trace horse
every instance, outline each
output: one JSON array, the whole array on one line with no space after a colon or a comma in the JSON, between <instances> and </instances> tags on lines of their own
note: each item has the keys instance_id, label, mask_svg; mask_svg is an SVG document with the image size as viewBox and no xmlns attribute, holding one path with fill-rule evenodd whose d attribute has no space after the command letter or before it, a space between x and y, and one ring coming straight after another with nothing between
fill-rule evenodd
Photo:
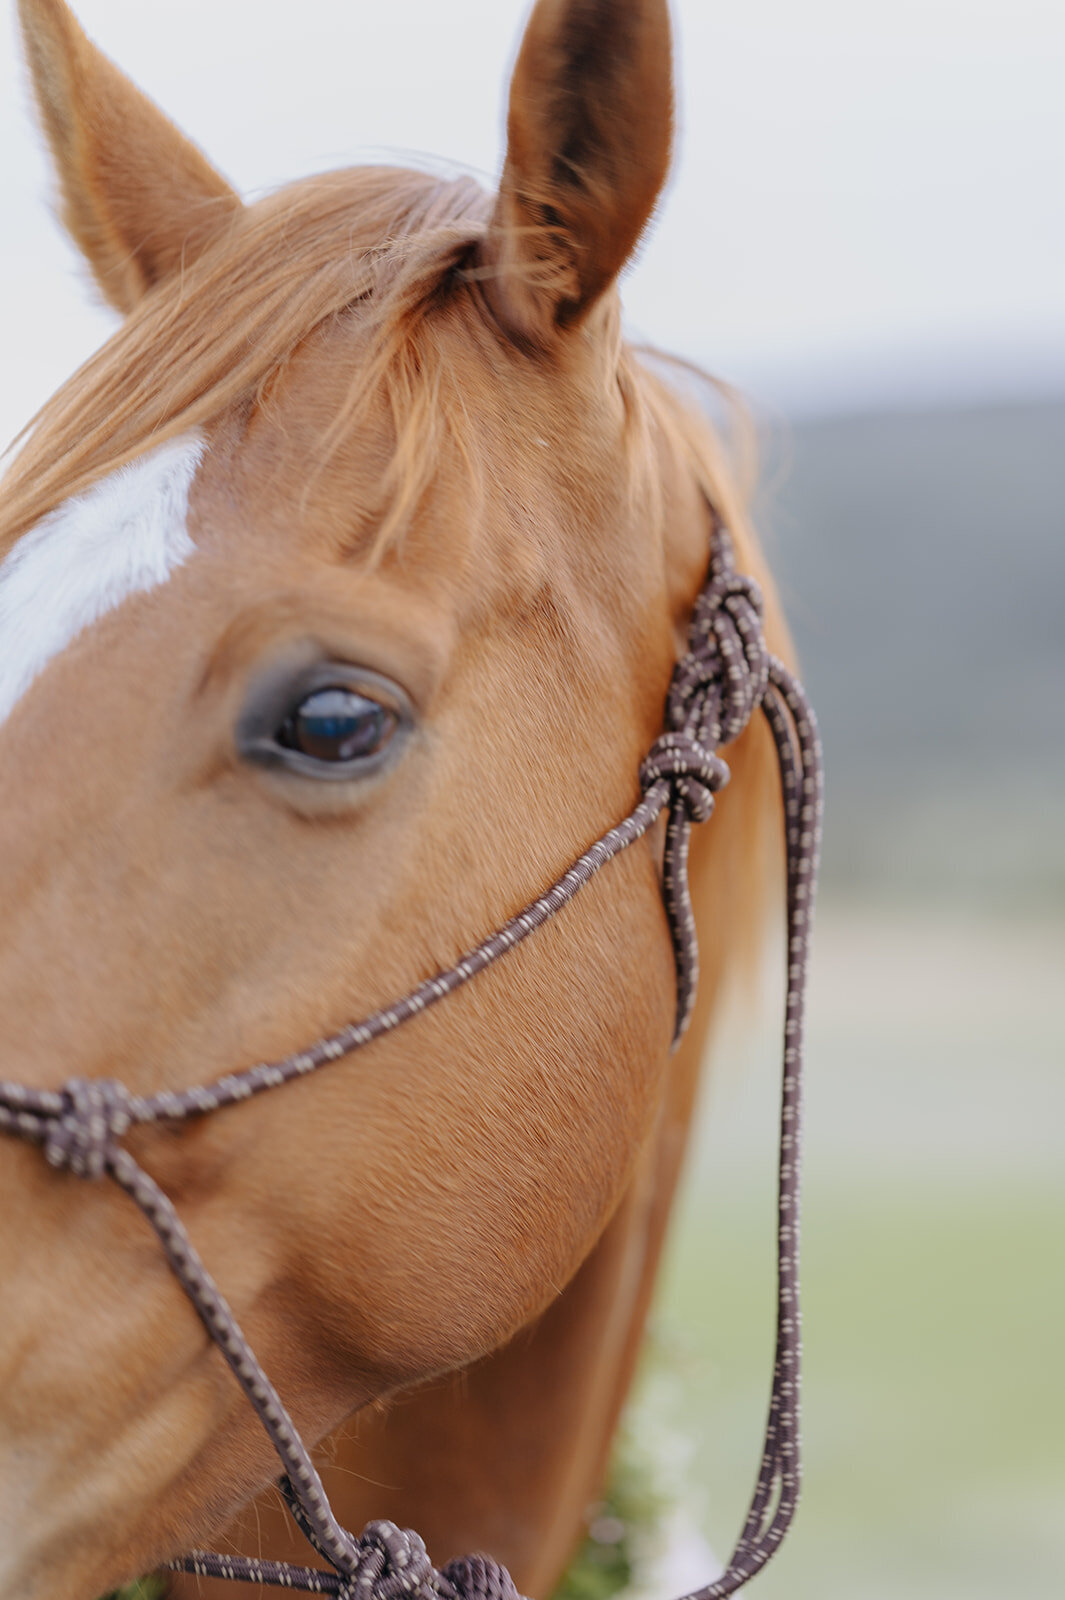
<instances>
[{"instance_id":1,"label":"horse","mask_svg":"<svg viewBox=\"0 0 1065 1600\"><path fill-rule=\"evenodd\" d=\"M30 73L68 228L122 325L36 416L9 463L0 500L0 997L8 1062L27 1085L116 1077L140 1094L178 1090L285 1053L408 990L525 903L631 803L707 563L710 505L731 530L739 566L764 586L770 647L787 655L786 627L723 444L687 391L622 337L617 284L659 202L673 146L672 49L666 0L537 0L510 81L505 164L496 194L466 179L373 165L310 178L247 206L198 149L88 40L63 0L18 0ZM764 891L779 873L781 816L771 739L754 723L730 749L731 783L691 847L690 876L703 969L690 1030L671 1054L676 982L660 887L662 828L656 825L539 935L443 1004L335 1066L215 1118L130 1130L127 1145L172 1200L321 1466L344 1527L382 1516L421 1529L435 1560L481 1548L504 1560L524 1595L549 1595L579 1537L634 1370L711 1024L762 938ZM49 1171L34 1149L1 1140L0 1595L21 1600L92 1600L212 1537L279 1559L308 1559L276 1496L273 1452L136 1210L116 1188ZM230 1586L174 1576L172 1595L224 1596Z\"/></svg>"}]
</instances>

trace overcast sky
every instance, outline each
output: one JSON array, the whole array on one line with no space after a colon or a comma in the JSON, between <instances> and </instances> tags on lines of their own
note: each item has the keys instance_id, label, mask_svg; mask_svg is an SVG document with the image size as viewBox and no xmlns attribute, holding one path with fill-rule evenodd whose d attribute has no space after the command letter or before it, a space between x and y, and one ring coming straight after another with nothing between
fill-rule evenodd
<instances>
[{"instance_id":1,"label":"overcast sky","mask_svg":"<svg viewBox=\"0 0 1065 1600\"><path fill-rule=\"evenodd\" d=\"M640 335L689 355L741 385L763 406L797 412L884 403L1065 394L1065 7L1060 0L804 0L675 0L680 62L680 140L673 184L625 292L630 326ZM86 0L75 7L90 34L196 139L237 186L250 195L313 170L386 154L446 157L491 178L500 166L505 80L527 6L520 0ZM48 209L49 181L27 105L11 0L0 0L0 432L5 439L107 333L110 319L92 306Z\"/></svg>"}]
</instances>

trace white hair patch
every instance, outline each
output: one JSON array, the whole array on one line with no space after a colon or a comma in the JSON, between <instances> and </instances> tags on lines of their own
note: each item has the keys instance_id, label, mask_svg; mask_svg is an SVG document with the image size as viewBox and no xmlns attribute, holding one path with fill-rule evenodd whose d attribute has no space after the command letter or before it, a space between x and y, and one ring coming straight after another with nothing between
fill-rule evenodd
<instances>
[{"instance_id":1,"label":"white hair patch","mask_svg":"<svg viewBox=\"0 0 1065 1600\"><path fill-rule=\"evenodd\" d=\"M47 665L81 633L132 595L160 586L195 552L187 528L188 496L206 446L197 431L164 444L60 505L18 541L0 565L0 724Z\"/></svg>"}]
</instances>

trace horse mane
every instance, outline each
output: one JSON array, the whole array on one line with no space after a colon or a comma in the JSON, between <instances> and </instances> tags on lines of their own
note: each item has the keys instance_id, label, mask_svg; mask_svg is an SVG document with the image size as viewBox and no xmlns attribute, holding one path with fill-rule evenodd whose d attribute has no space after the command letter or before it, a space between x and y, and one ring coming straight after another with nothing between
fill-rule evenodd
<instances>
[{"instance_id":1,"label":"horse mane","mask_svg":"<svg viewBox=\"0 0 1065 1600\"><path fill-rule=\"evenodd\" d=\"M34 416L15 441L0 504L0 555L47 513L147 450L215 419L231 406L262 403L290 358L315 331L346 314L360 315L370 338L344 403L322 441L319 469L370 398L384 386L395 424L397 441L376 548L384 548L419 498L436 462L441 425L457 435L467 461L473 453L462 436L462 397L446 384L447 364L432 347L430 310L465 284L464 266L484 231L492 200L473 179L442 180L430 174L390 167L362 167L305 179L236 214L229 229L179 275L152 290L115 333ZM743 498L705 411L650 369L638 352L618 343L619 378L632 422L639 415L679 437L706 495L735 529L743 523ZM654 353L654 361L714 383L685 363Z\"/></svg>"},{"instance_id":2,"label":"horse mane","mask_svg":"<svg viewBox=\"0 0 1065 1600\"><path fill-rule=\"evenodd\" d=\"M20 447L5 478L0 516L0 554L56 506L160 443L211 421L233 404L253 405L262 399L299 346L330 320L359 310L370 329L369 359L360 363L345 404L323 442L323 459L383 382L396 418L398 438L418 432L431 441L436 428L439 371L427 382L419 336L429 308L438 300L483 232L490 201L478 184L467 178L448 181L405 169L364 167L304 180L236 214L232 226L179 275L150 292L109 341L46 403L19 436ZM432 451L405 449L391 476L389 525L400 523L431 472ZM165 352L165 380L160 382L160 355Z\"/></svg>"}]
</instances>

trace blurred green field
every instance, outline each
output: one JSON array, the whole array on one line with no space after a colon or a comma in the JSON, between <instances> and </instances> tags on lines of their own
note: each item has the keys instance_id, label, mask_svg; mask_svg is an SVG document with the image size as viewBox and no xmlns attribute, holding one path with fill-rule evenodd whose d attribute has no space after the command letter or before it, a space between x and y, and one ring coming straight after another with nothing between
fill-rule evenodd
<instances>
[{"instance_id":1,"label":"blurred green field","mask_svg":"<svg viewBox=\"0 0 1065 1600\"><path fill-rule=\"evenodd\" d=\"M1061 1001L1065 930L1058 920L836 907L823 916L812 995L804 1268L806 1377L804 1501L782 1555L751 1588L767 1600L962 1600L1058 1600L1065 1590L1065 1023ZM769 1016L753 1049L725 1048L707 1102L658 1300L655 1343L642 1408L662 1431L654 1451L689 1456L677 1493L722 1559L739 1528L757 1465L771 1363L773 1304L773 1126L776 1069Z\"/></svg>"},{"instance_id":2,"label":"blurred green field","mask_svg":"<svg viewBox=\"0 0 1065 1600\"><path fill-rule=\"evenodd\" d=\"M1065 1190L1039 1187L1005 1197L930 1188L862 1194L817 1185L808 1205L805 1280L806 1385L804 1502L793 1536L755 1591L768 1597L878 1600L901 1595L939 1600L1060 1596L1065 1590L1065 1459L1060 1365L1065 1327L1061 1221ZM765 1261L766 1217L739 1206L710 1238L691 1218L676 1239L659 1308L660 1335L678 1379L664 1397L679 1430L696 1441L690 1470L697 1487L689 1503L716 1551L723 1554L739 1526L756 1466L771 1353L772 1289Z\"/></svg>"}]
</instances>

